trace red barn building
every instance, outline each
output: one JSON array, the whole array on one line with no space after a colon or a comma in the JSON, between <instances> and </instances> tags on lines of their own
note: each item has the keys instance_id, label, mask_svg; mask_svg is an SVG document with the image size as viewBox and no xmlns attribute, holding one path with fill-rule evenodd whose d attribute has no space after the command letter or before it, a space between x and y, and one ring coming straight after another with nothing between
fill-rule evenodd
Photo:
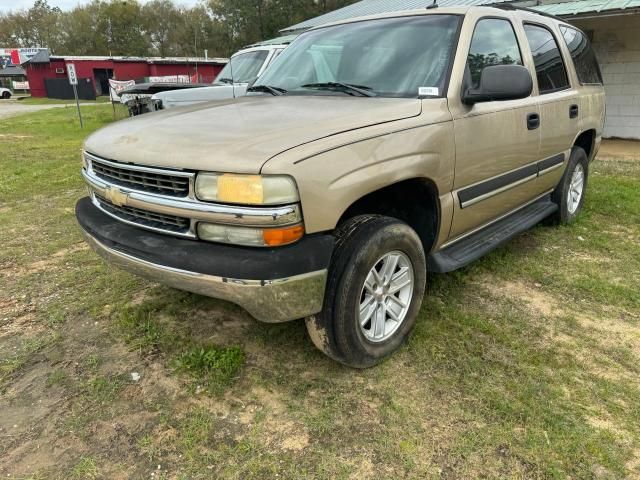
<instances>
[{"instance_id":1,"label":"red barn building","mask_svg":"<svg viewBox=\"0 0 640 480\"><path fill-rule=\"evenodd\" d=\"M151 77L175 77L172 81L185 81L211 83L229 59L215 58L161 58L82 56L50 56L43 50L23 64L33 97L66 98L66 95L61 97L58 93L66 90L67 80L67 64L74 64L79 81L79 93L83 98L109 94L108 80L136 80L139 84Z\"/></svg>"}]
</instances>

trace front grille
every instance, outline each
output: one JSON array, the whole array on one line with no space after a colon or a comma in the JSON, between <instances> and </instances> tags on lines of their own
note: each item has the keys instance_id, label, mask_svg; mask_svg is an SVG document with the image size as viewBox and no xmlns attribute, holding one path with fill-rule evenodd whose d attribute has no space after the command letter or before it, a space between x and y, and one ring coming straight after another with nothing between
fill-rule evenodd
<instances>
[{"instance_id":1,"label":"front grille","mask_svg":"<svg viewBox=\"0 0 640 480\"><path fill-rule=\"evenodd\" d=\"M95 175L114 184L142 191L176 197L186 197L189 192L189 177L131 169L125 164L120 164L116 165L111 162L108 164L92 158L91 163L92 168Z\"/></svg>"},{"instance_id":2,"label":"front grille","mask_svg":"<svg viewBox=\"0 0 640 480\"><path fill-rule=\"evenodd\" d=\"M143 226L174 233L188 234L190 227L190 220L186 218L169 215L161 214L127 206L117 206L100 196L95 194L97 200L103 210L121 219Z\"/></svg>"}]
</instances>

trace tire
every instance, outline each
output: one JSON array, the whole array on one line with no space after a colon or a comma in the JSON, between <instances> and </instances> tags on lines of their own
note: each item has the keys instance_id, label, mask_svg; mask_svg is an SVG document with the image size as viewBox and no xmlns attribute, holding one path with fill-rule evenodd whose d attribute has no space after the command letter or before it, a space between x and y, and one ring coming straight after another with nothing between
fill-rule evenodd
<instances>
[{"instance_id":1,"label":"tire","mask_svg":"<svg viewBox=\"0 0 640 480\"><path fill-rule=\"evenodd\" d=\"M3 92L2 97L4 99L9 99L11 97L11 93L9 92Z\"/></svg>"},{"instance_id":2,"label":"tire","mask_svg":"<svg viewBox=\"0 0 640 480\"><path fill-rule=\"evenodd\" d=\"M336 233L336 243L328 275L323 310L318 314L306 319L307 329L314 344L328 356L350 367L363 368L374 366L400 348L408 339L414 327L424 294L426 281L426 261L422 243L416 232L405 223L394 218L377 215L362 215L349 220L339 227ZM364 303L367 314L373 313L369 321L361 326L360 308ZM378 274L395 280L390 284L383 282L379 285L374 281ZM384 275L383 266L393 269L392 275ZM406 283L412 279L410 286L405 285L394 294L394 289ZM372 274L372 268L377 268L378 273ZM392 320L392 316L401 321ZM370 281L366 287L365 280Z\"/></svg>"},{"instance_id":3,"label":"tire","mask_svg":"<svg viewBox=\"0 0 640 480\"><path fill-rule=\"evenodd\" d=\"M589 163L585 151L580 147L574 147L571 152L567 167L563 176L560 182L552 194L552 201L558 205L558 210L551 219L555 224L567 225L573 223L582 210L586 193L588 182ZM578 182L579 173L582 173L582 181ZM581 183L581 188L578 190L578 183Z\"/></svg>"}]
</instances>

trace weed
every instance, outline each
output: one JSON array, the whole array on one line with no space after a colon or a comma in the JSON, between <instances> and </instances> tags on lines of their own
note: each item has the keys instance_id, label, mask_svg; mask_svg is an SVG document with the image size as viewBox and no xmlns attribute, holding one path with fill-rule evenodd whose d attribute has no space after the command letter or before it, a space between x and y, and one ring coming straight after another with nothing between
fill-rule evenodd
<instances>
[{"instance_id":1,"label":"weed","mask_svg":"<svg viewBox=\"0 0 640 480\"><path fill-rule=\"evenodd\" d=\"M92 480L97 479L99 475L99 471L97 467L96 461L91 457L82 457L73 467L70 472L70 477L75 480Z\"/></svg>"},{"instance_id":2,"label":"weed","mask_svg":"<svg viewBox=\"0 0 640 480\"><path fill-rule=\"evenodd\" d=\"M102 404L112 402L116 397L125 384L122 379L118 377L97 377L85 382L84 391L90 401Z\"/></svg>"},{"instance_id":3,"label":"weed","mask_svg":"<svg viewBox=\"0 0 640 480\"><path fill-rule=\"evenodd\" d=\"M65 371L61 369L58 369L49 374L47 378L47 386L63 385L67 383L68 379L67 375Z\"/></svg>"},{"instance_id":4,"label":"weed","mask_svg":"<svg viewBox=\"0 0 640 480\"><path fill-rule=\"evenodd\" d=\"M164 336L165 332L157 318L157 311L150 307L130 307L124 308L118 319L117 324L126 342L133 348L145 352L153 352L157 350L165 338Z\"/></svg>"},{"instance_id":5,"label":"weed","mask_svg":"<svg viewBox=\"0 0 640 480\"><path fill-rule=\"evenodd\" d=\"M220 393L224 386L228 385L232 382L244 363L244 353L238 346L223 348L212 346L201 347L195 346L185 351L176 358L173 363L176 370L186 372L199 381L205 383L210 390L214 392Z\"/></svg>"}]
</instances>

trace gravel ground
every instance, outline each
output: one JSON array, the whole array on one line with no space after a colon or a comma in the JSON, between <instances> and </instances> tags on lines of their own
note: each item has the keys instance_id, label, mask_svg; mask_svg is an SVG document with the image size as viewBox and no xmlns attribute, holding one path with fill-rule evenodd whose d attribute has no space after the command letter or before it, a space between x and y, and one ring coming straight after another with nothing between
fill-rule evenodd
<instances>
[{"instance_id":1,"label":"gravel ground","mask_svg":"<svg viewBox=\"0 0 640 480\"><path fill-rule=\"evenodd\" d=\"M19 102L16 100L10 99L8 100L0 100L0 119L13 116L54 108L67 107L76 107L72 104L58 104L36 105L26 105ZM89 104L81 104L85 106Z\"/></svg>"}]
</instances>

